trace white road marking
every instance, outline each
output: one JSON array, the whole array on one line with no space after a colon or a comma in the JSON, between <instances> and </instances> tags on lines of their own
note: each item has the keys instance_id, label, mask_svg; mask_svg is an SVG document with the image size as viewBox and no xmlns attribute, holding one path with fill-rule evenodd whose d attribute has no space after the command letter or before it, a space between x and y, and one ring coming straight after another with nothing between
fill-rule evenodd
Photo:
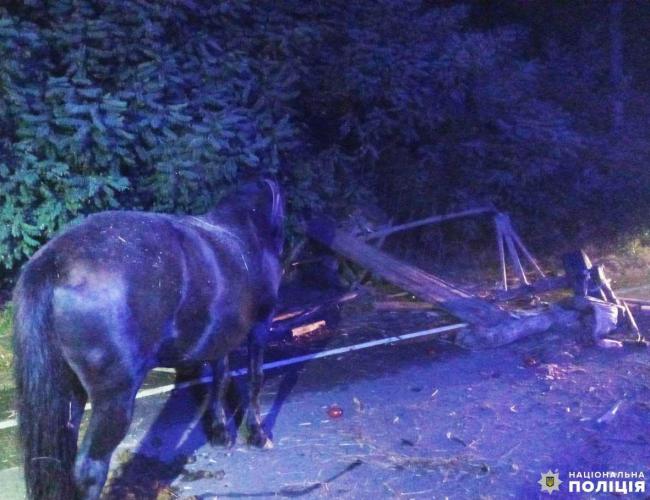
<instances>
[{"instance_id":1,"label":"white road marking","mask_svg":"<svg viewBox=\"0 0 650 500\"><path fill-rule=\"evenodd\" d=\"M457 323L401 335L394 336L343 347L267 363L263 364L263 369L267 370L304 362L319 359L387 344L396 343L408 340L467 327L468 323ZM207 376L177 384L171 384L139 391L135 399L140 399L169 392L175 389L179 390L212 382L212 376ZM15 427L17 423L16 419L0 421L0 430ZM229 372L232 377L245 375L248 371L246 367ZM157 368L153 371L176 372L170 368ZM89 409L91 404L87 404L85 409Z\"/></svg>"}]
</instances>

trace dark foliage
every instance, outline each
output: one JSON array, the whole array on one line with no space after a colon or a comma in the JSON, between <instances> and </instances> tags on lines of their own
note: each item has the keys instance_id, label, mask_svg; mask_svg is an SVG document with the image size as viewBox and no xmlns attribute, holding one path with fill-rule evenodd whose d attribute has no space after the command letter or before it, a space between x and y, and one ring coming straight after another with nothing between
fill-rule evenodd
<instances>
[{"instance_id":1,"label":"dark foliage","mask_svg":"<svg viewBox=\"0 0 650 500\"><path fill-rule=\"evenodd\" d=\"M90 212L116 207L175 212L199 212L211 206L230 185L254 174L277 174L288 192L290 226L307 211L324 208L344 215L351 203L375 201L398 220L489 202L512 212L547 243L594 234L607 227L611 236L640 228L650 212L649 175L643 162L648 152L647 100L642 71L625 70L626 128L611 131L608 3L547 6L545 2L460 5L408 0L302 2L178 0L173 2L33 0L10 3L0 10L0 252L3 266L12 268L63 225ZM650 17L641 3L625 4L624 33L641 33ZM625 60L638 61L647 46L627 34Z\"/></svg>"}]
</instances>

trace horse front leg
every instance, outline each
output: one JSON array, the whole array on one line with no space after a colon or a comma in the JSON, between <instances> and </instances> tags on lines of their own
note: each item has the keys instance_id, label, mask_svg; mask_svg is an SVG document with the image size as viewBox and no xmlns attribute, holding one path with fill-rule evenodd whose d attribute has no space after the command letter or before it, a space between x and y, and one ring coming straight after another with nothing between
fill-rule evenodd
<instances>
[{"instance_id":1,"label":"horse front leg","mask_svg":"<svg viewBox=\"0 0 650 500\"><path fill-rule=\"evenodd\" d=\"M77 491L77 499L82 500L94 500L99 499L106 480L112 453L125 436L131 423L133 413L135 390L119 391L107 392L91 396L92 406L92 412L90 422L75 462L74 474Z\"/></svg>"},{"instance_id":2,"label":"horse front leg","mask_svg":"<svg viewBox=\"0 0 650 500\"><path fill-rule=\"evenodd\" d=\"M268 334L268 322L260 322L255 325L248 334L248 362L249 384L249 402L246 413L246 422L249 433L248 443L261 448L272 448L272 442L266 434L262 427L260 411L259 397L263 381L263 353Z\"/></svg>"},{"instance_id":3,"label":"horse front leg","mask_svg":"<svg viewBox=\"0 0 650 500\"><path fill-rule=\"evenodd\" d=\"M227 354L225 357L212 363L213 381L210 390L210 404L211 418L210 427L208 430L208 437L212 445L220 445L230 447L234 444L234 440L228 428L225 408L226 400L226 394L230 383L229 366L229 360Z\"/></svg>"}]
</instances>

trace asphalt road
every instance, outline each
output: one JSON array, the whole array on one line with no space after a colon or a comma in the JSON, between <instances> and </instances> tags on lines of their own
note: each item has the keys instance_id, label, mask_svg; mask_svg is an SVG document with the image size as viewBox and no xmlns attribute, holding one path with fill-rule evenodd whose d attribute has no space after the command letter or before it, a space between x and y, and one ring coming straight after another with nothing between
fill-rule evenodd
<instances>
[{"instance_id":1,"label":"asphalt road","mask_svg":"<svg viewBox=\"0 0 650 500\"><path fill-rule=\"evenodd\" d=\"M256 450L245 445L245 429L238 429L238 441L232 449L212 448L206 441L200 416L202 401L201 387L139 400L130 433L113 457L111 488L113 498L268 498L279 497L372 499L383 498L551 498L537 484L543 472L558 470L563 482L571 471L621 471L650 473L650 379L650 357L647 349L602 350L584 345L565 332L553 332L494 350L470 353L434 339L384 346L269 371L263 394L266 427L273 437L274 449ZM285 357L434 326L442 319L428 312L380 313L356 310L345 312L329 334L303 344L294 343L273 347L270 356ZM20 498L18 470L1 471L2 499ZM241 380L232 391L232 406L237 406L244 388ZM554 498L567 498L566 481ZM329 410L335 405L343 411L339 416Z\"/></svg>"}]
</instances>

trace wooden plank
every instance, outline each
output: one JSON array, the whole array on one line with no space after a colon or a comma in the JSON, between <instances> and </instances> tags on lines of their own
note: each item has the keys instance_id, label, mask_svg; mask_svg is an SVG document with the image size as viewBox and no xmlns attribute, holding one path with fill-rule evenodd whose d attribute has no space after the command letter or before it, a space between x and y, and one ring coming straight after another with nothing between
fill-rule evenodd
<instances>
[{"instance_id":1,"label":"wooden plank","mask_svg":"<svg viewBox=\"0 0 650 500\"><path fill-rule=\"evenodd\" d=\"M529 285L513 239L509 218L506 214L500 213L495 216L495 222L499 229L499 231L503 236L513 268L521 283L525 285Z\"/></svg>"},{"instance_id":2,"label":"wooden plank","mask_svg":"<svg viewBox=\"0 0 650 500\"><path fill-rule=\"evenodd\" d=\"M459 218L487 213L493 213L495 209L487 207L483 207L479 208L465 210L460 212L442 215L437 215L414 221L375 231L369 234L360 236L360 239L367 241L387 236L394 233L430 224L437 223Z\"/></svg>"},{"instance_id":3,"label":"wooden plank","mask_svg":"<svg viewBox=\"0 0 650 500\"><path fill-rule=\"evenodd\" d=\"M321 329L326 327L326 320L320 320L315 322L304 325L299 326L292 329L292 334L293 338L307 335Z\"/></svg>"},{"instance_id":4,"label":"wooden plank","mask_svg":"<svg viewBox=\"0 0 650 500\"><path fill-rule=\"evenodd\" d=\"M459 318L470 323L491 326L510 319L511 315L498 307L484 301L436 276L397 259L365 243L343 231L337 229L333 221L323 218L318 218L310 221L305 228L308 235L338 253L364 267L374 274L428 302L438 303L445 309Z\"/></svg>"},{"instance_id":5,"label":"wooden plank","mask_svg":"<svg viewBox=\"0 0 650 500\"><path fill-rule=\"evenodd\" d=\"M633 298L627 297L619 297L619 300L623 301L623 302L635 305L642 306L650 306L650 300L646 299Z\"/></svg>"},{"instance_id":6,"label":"wooden plank","mask_svg":"<svg viewBox=\"0 0 650 500\"><path fill-rule=\"evenodd\" d=\"M456 344L467 348L476 349L492 348L510 343L531 335L544 332L558 326L564 330L581 328L580 315L579 311L553 306L547 310L514 319L510 319L488 328L477 327L460 331L455 340Z\"/></svg>"}]
</instances>

